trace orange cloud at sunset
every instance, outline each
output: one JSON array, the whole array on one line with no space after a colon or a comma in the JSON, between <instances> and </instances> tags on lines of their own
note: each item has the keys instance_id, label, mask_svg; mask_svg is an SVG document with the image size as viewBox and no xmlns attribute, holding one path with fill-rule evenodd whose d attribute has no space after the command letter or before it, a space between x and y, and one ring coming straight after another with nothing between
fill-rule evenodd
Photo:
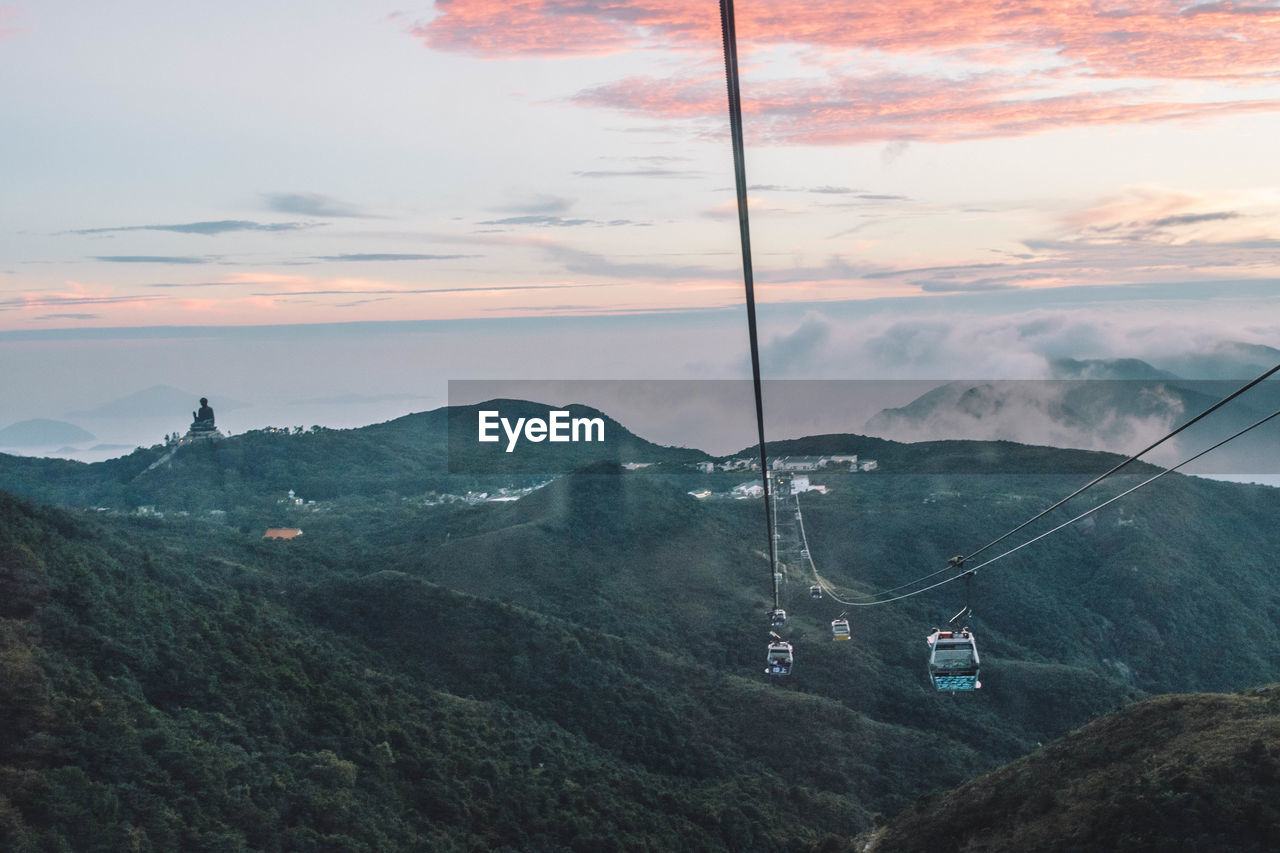
<instances>
[{"instance_id":1,"label":"orange cloud at sunset","mask_svg":"<svg viewBox=\"0 0 1280 853\"><path fill-rule=\"evenodd\" d=\"M69 282L58 290L32 291L0 301L0 330L28 328L32 322L71 321L78 327L107 327L133 325L142 320L151 325L257 325L477 317L631 313L734 304L738 288L724 281L634 282L596 282L560 281L472 286L416 287L393 281L355 277L321 277L263 272L233 273L211 293L206 284L168 285L157 293L124 293L109 285Z\"/></svg>"},{"instance_id":2,"label":"orange cloud at sunset","mask_svg":"<svg viewBox=\"0 0 1280 853\"><path fill-rule=\"evenodd\" d=\"M1280 248L1275 235L1280 233L1280 200L1275 191L1259 189L1247 192L1194 193L1157 187L1131 187L1065 217L1066 238L1079 243L1111 244L1138 243L1161 245L1207 244L1236 245L1262 248L1267 244Z\"/></svg>"},{"instance_id":3,"label":"orange cloud at sunset","mask_svg":"<svg viewBox=\"0 0 1280 853\"><path fill-rule=\"evenodd\" d=\"M98 309L107 306L128 309L136 309L148 302L159 300L164 297L132 294L122 295L115 293L112 287L89 285L74 281L67 281L64 290L52 291L28 291L15 298L0 300L0 310L19 310L26 312L73 308L77 310Z\"/></svg>"}]
</instances>

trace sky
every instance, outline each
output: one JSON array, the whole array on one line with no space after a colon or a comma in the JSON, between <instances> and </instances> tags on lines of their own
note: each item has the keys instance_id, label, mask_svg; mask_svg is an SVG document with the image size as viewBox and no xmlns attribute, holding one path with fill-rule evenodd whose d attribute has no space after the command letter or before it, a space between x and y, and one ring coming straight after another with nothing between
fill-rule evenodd
<instances>
[{"instance_id":1,"label":"sky","mask_svg":"<svg viewBox=\"0 0 1280 853\"><path fill-rule=\"evenodd\" d=\"M745 321L717 3L459 0L404 6L341 2L0 2L0 426L25 417L56 417L160 384L248 401L239 428L293 419L303 402L344 398L348 406L308 404L307 418L344 426L444 403L449 379L741 378L747 369ZM1272 2L977 2L973 0L771 1L736 5L753 246L765 374L776 378L1040 378L1050 357L1167 359L1228 340L1274 345L1280 340L1280 77L1280 4Z\"/></svg>"}]
</instances>

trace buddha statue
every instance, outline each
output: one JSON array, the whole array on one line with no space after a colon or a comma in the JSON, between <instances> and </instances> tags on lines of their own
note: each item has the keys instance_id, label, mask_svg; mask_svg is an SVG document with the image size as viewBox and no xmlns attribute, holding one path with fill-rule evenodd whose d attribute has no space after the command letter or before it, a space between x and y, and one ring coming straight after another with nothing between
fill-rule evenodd
<instances>
[{"instance_id":1,"label":"buddha statue","mask_svg":"<svg viewBox=\"0 0 1280 853\"><path fill-rule=\"evenodd\" d=\"M193 412L193 421L190 428L191 432L211 432L215 431L215 418L213 409L209 406L207 398L201 398L199 411Z\"/></svg>"}]
</instances>

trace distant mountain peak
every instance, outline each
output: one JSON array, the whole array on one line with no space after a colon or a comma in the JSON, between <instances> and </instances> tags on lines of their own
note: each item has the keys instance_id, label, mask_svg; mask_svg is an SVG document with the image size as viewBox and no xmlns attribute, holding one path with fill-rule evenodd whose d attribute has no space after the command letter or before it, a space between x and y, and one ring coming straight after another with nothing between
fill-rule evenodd
<instances>
[{"instance_id":1,"label":"distant mountain peak","mask_svg":"<svg viewBox=\"0 0 1280 853\"><path fill-rule=\"evenodd\" d=\"M1165 359L1160 362L1185 379L1225 380L1243 380L1253 378L1280 362L1280 349L1266 345L1234 341L1221 341L1196 351Z\"/></svg>"},{"instance_id":2,"label":"distant mountain peak","mask_svg":"<svg viewBox=\"0 0 1280 853\"><path fill-rule=\"evenodd\" d=\"M1055 379L1080 380L1154 380L1178 378L1175 374L1159 369L1144 361L1136 358L1094 359L1079 360L1070 358L1050 359L1051 376Z\"/></svg>"},{"instance_id":3,"label":"distant mountain peak","mask_svg":"<svg viewBox=\"0 0 1280 853\"><path fill-rule=\"evenodd\" d=\"M56 445L76 444L94 440L94 435L74 424L65 421L37 418L14 423L0 430L0 446L17 447L46 447Z\"/></svg>"},{"instance_id":4,"label":"distant mountain peak","mask_svg":"<svg viewBox=\"0 0 1280 853\"><path fill-rule=\"evenodd\" d=\"M198 408L200 398L207 397L216 413L245 407L250 404L229 397L207 392L196 393L161 384L116 399L95 407L68 413L67 418L101 418L112 419L123 418L162 417L187 418L192 410Z\"/></svg>"}]
</instances>

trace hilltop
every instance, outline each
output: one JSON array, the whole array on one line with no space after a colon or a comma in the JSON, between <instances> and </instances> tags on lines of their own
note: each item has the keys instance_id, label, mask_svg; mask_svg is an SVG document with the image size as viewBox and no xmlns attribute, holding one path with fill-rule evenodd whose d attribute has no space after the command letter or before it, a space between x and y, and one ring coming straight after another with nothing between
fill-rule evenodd
<instances>
[{"instance_id":1,"label":"hilltop","mask_svg":"<svg viewBox=\"0 0 1280 853\"><path fill-rule=\"evenodd\" d=\"M978 850L1005 853L1099 850L1120 851L1171 849L1266 851L1280 849L1280 808L1274 795L1280 782L1280 685L1233 695L1198 694L1157 697L1103 718L969 784L935 794L894 819L874 834L868 852L926 850L941 853Z\"/></svg>"},{"instance_id":2,"label":"hilltop","mask_svg":"<svg viewBox=\"0 0 1280 853\"><path fill-rule=\"evenodd\" d=\"M114 459L92 464L0 454L0 483L16 494L63 506L97 506L131 510L143 504L170 511L232 510L238 507L266 508L291 489L311 500L418 496L430 492L466 491L511 484L527 485L549 475L563 473L597 460L660 462L685 462L708 458L700 451L659 446L640 438L601 412L579 405L561 407L573 417L602 419L605 441L538 445L537 452L505 453L503 442L482 445L475 442L477 411L497 407L508 417L546 416L549 406L524 401L496 400L473 406L446 407L356 429L337 430L315 427L310 430L260 429L221 440L176 447L157 445Z\"/></svg>"}]
</instances>

